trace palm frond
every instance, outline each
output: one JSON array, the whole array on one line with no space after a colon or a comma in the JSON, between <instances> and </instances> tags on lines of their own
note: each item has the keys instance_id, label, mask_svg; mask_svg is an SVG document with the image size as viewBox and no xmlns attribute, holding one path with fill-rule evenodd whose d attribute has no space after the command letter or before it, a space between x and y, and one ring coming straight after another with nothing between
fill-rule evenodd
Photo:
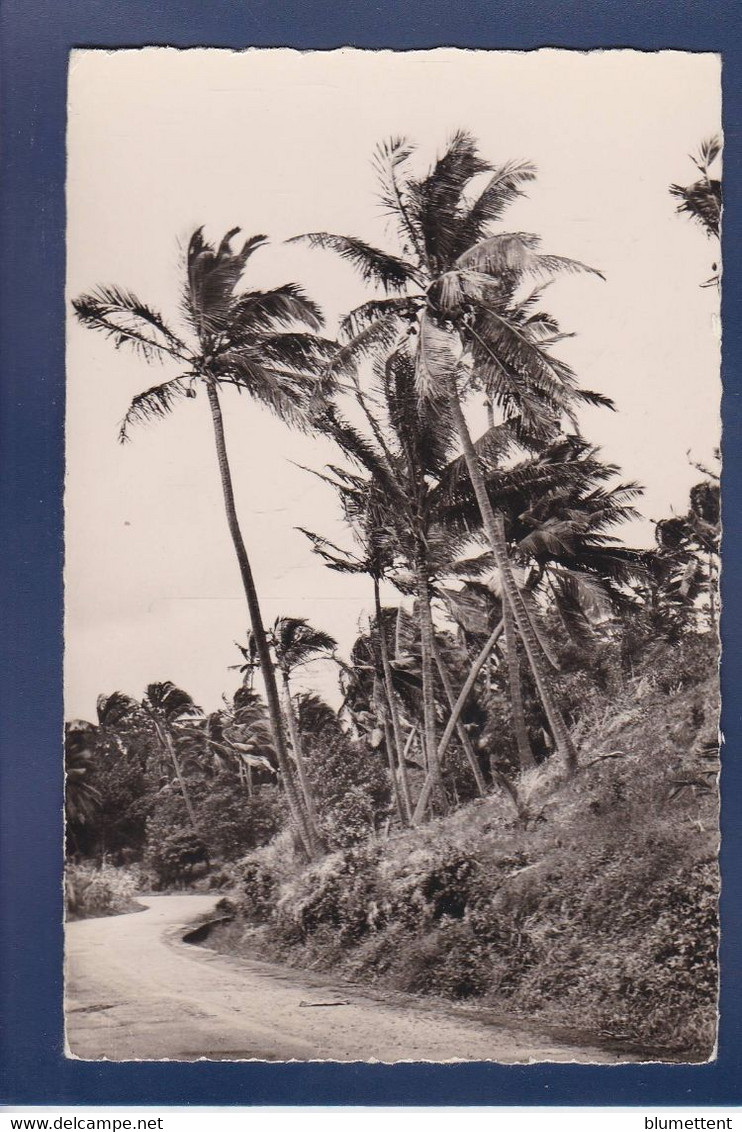
<instances>
[{"instance_id":1,"label":"palm frond","mask_svg":"<svg viewBox=\"0 0 742 1132\"><path fill-rule=\"evenodd\" d=\"M579 387L572 391L574 397L581 402L594 406L607 408L612 411L616 411L616 406L614 401L606 395Z\"/></svg>"},{"instance_id":2,"label":"palm frond","mask_svg":"<svg viewBox=\"0 0 742 1132\"><path fill-rule=\"evenodd\" d=\"M595 638L593 628L593 620L606 616L610 609L610 605L606 601L602 607L598 594L591 594L589 587L578 574L567 572L557 572L549 575L550 586L558 616L569 638L589 656L595 648ZM600 615L591 615L590 609L602 610Z\"/></svg>"},{"instance_id":3,"label":"palm frond","mask_svg":"<svg viewBox=\"0 0 742 1132\"><path fill-rule=\"evenodd\" d=\"M98 330L113 339L115 346L129 345L149 360L185 356L185 347L181 340L169 329L161 315L131 292L115 286L102 286L73 300L72 305L77 318L82 325Z\"/></svg>"},{"instance_id":4,"label":"palm frond","mask_svg":"<svg viewBox=\"0 0 742 1132\"><path fill-rule=\"evenodd\" d=\"M329 568L341 573L356 574L368 573L369 565L350 552L344 550L325 538L302 527L296 527L299 531L309 539L312 545L312 550L320 556Z\"/></svg>"},{"instance_id":5,"label":"palm frond","mask_svg":"<svg viewBox=\"0 0 742 1132\"><path fill-rule=\"evenodd\" d=\"M96 704L96 708L99 726L104 729L116 727L135 712L138 706L133 698L120 691L115 691L109 695L99 695Z\"/></svg>"},{"instance_id":6,"label":"palm frond","mask_svg":"<svg viewBox=\"0 0 742 1132\"><path fill-rule=\"evenodd\" d=\"M121 443L129 441L129 429L134 424L151 422L161 419L170 413L177 402L190 394L187 376L182 376L153 387L135 396L132 401L121 423L118 436Z\"/></svg>"},{"instance_id":7,"label":"palm frond","mask_svg":"<svg viewBox=\"0 0 742 1132\"><path fill-rule=\"evenodd\" d=\"M408 180L408 192L414 223L422 235L426 256L431 269L436 274L452 265L457 241L462 201L466 188L475 176L491 170L491 165L479 156L476 143L469 133L460 129L454 134L445 151L422 180Z\"/></svg>"},{"instance_id":8,"label":"palm frond","mask_svg":"<svg viewBox=\"0 0 742 1132\"><path fill-rule=\"evenodd\" d=\"M465 456L459 456L449 462L440 472L437 484L430 489L428 500L432 516L441 515L457 505L464 497L468 500L474 497ZM492 474L512 448L515 441L515 431L507 422L488 429L483 435L476 440L474 446L485 479Z\"/></svg>"},{"instance_id":9,"label":"palm frond","mask_svg":"<svg viewBox=\"0 0 742 1132\"><path fill-rule=\"evenodd\" d=\"M363 359L372 358L391 348L399 337L399 319L396 312L391 311L382 315L362 329L352 338L343 343L327 363L327 371L330 376L355 376Z\"/></svg>"},{"instance_id":10,"label":"palm frond","mask_svg":"<svg viewBox=\"0 0 742 1132\"><path fill-rule=\"evenodd\" d=\"M284 670L288 671L334 652L337 647L337 641L329 634L310 625L306 618L283 617L276 619L271 630L271 638L279 663Z\"/></svg>"},{"instance_id":11,"label":"palm frond","mask_svg":"<svg viewBox=\"0 0 742 1132\"><path fill-rule=\"evenodd\" d=\"M265 245L267 237L258 235L248 238L240 250L233 252L231 242L241 229L235 228L226 233L217 248L203 238L203 228L199 228L192 235L186 255L187 279L183 307L186 316L204 345L227 328L229 321L229 308L249 257L258 248Z\"/></svg>"},{"instance_id":12,"label":"palm frond","mask_svg":"<svg viewBox=\"0 0 742 1132\"><path fill-rule=\"evenodd\" d=\"M501 233L483 240L463 252L456 260L456 268L471 270L497 278L510 278L516 282L524 276L552 275L562 272L571 274L588 273L605 279L601 272L578 261L566 257L536 252L541 240L536 235L525 233Z\"/></svg>"},{"instance_id":13,"label":"palm frond","mask_svg":"<svg viewBox=\"0 0 742 1132\"><path fill-rule=\"evenodd\" d=\"M502 615L502 607L500 601L485 587L467 583L458 590L441 589L440 592L454 621L468 634L477 637L488 636ZM456 570L458 574L460 564L456 563Z\"/></svg>"},{"instance_id":14,"label":"palm frond","mask_svg":"<svg viewBox=\"0 0 742 1132\"><path fill-rule=\"evenodd\" d=\"M410 281L416 281L417 275L414 266L396 256L375 248L356 238L320 232L303 234L292 238L288 242L306 242L311 247L323 250L332 250L352 264L359 272L364 281L380 285L387 291L402 290Z\"/></svg>"},{"instance_id":15,"label":"palm frond","mask_svg":"<svg viewBox=\"0 0 742 1132\"><path fill-rule=\"evenodd\" d=\"M271 363L289 367L298 372L305 372L309 374L317 374L326 367L327 362L336 354L338 346L336 342L310 334L296 332L262 335L256 341L256 349L264 359Z\"/></svg>"},{"instance_id":16,"label":"palm frond","mask_svg":"<svg viewBox=\"0 0 742 1132\"><path fill-rule=\"evenodd\" d=\"M255 400L267 408L285 423L300 430L309 430L313 418L315 398L319 391L320 380L312 375L283 368L243 350L233 349L220 352L211 368L216 381L235 385L239 391L244 390Z\"/></svg>"},{"instance_id":17,"label":"palm frond","mask_svg":"<svg viewBox=\"0 0 742 1132\"><path fill-rule=\"evenodd\" d=\"M235 345L245 342L250 343L258 333L273 330L278 327L302 324L317 332L323 325L322 311L306 294L303 288L295 283L288 283L267 291L250 291L234 300L228 311L228 339L230 344Z\"/></svg>"},{"instance_id":18,"label":"palm frond","mask_svg":"<svg viewBox=\"0 0 742 1132\"><path fill-rule=\"evenodd\" d=\"M159 714L171 722L175 721L184 716L194 716L203 714L190 695L171 681L150 683L146 688L143 704L148 711Z\"/></svg>"},{"instance_id":19,"label":"palm frond","mask_svg":"<svg viewBox=\"0 0 742 1132\"><path fill-rule=\"evenodd\" d=\"M518 542L518 549L522 554L532 556L537 559L545 557L574 556L577 550L579 533L571 522L550 517Z\"/></svg>"},{"instance_id":20,"label":"palm frond","mask_svg":"<svg viewBox=\"0 0 742 1132\"><path fill-rule=\"evenodd\" d=\"M448 382L457 372L461 359L461 344L458 334L453 330L443 325L426 311L421 319L418 346L417 388L421 399L436 399L445 396Z\"/></svg>"},{"instance_id":21,"label":"palm frond","mask_svg":"<svg viewBox=\"0 0 742 1132\"><path fill-rule=\"evenodd\" d=\"M575 377L569 367L551 356L541 344L532 340L527 330L512 322L506 315L488 307L480 306L474 321L468 330L472 345L473 375L496 403L502 405L509 415L519 414L524 430L547 435L556 431L559 418L563 413L575 426L574 405L581 397L574 387Z\"/></svg>"},{"instance_id":22,"label":"palm frond","mask_svg":"<svg viewBox=\"0 0 742 1132\"><path fill-rule=\"evenodd\" d=\"M705 178L686 186L671 184L669 191L679 202L676 209L678 213L687 214L704 228L708 236L719 236L721 219L722 201L722 188L719 180Z\"/></svg>"},{"instance_id":23,"label":"palm frond","mask_svg":"<svg viewBox=\"0 0 742 1132\"><path fill-rule=\"evenodd\" d=\"M710 165L714 162L721 152L721 140L719 136L715 135L701 142L699 149L699 159L692 158L697 165L702 171L706 171Z\"/></svg>"},{"instance_id":24,"label":"palm frond","mask_svg":"<svg viewBox=\"0 0 742 1132\"><path fill-rule=\"evenodd\" d=\"M721 180L709 176L709 168L721 152L721 140L717 135L703 141L700 146L698 156L690 155L691 160L702 175L701 179L688 186L671 185L669 192L680 201L677 207L678 212L687 214L704 228L709 236L719 236L720 230L722 203L722 189ZM714 276L705 286L718 282L718 276Z\"/></svg>"},{"instance_id":25,"label":"palm frond","mask_svg":"<svg viewBox=\"0 0 742 1132\"><path fill-rule=\"evenodd\" d=\"M339 333L342 340L350 341L388 315L395 315L402 321L416 321L417 311L423 296L419 298L403 296L370 301L363 304L351 312L341 320Z\"/></svg>"},{"instance_id":26,"label":"palm frond","mask_svg":"<svg viewBox=\"0 0 742 1132\"><path fill-rule=\"evenodd\" d=\"M328 405L323 416L316 421L316 427L334 440L346 456L370 473L379 483L387 494L388 500L395 500L398 505L405 506L405 497L392 468L388 466L384 458L375 448L368 438L342 417L334 406Z\"/></svg>"},{"instance_id":27,"label":"palm frond","mask_svg":"<svg viewBox=\"0 0 742 1132\"><path fill-rule=\"evenodd\" d=\"M422 263L425 257L422 234L414 220L406 194L406 186L409 176L405 174L405 166L415 150L415 146L402 137L393 137L377 145L372 161L378 179L380 191L380 201L385 211L397 220L398 233L406 250L413 251Z\"/></svg>"},{"instance_id":28,"label":"palm frond","mask_svg":"<svg viewBox=\"0 0 742 1132\"><path fill-rule=\"evenodd\" d=\"M500 220L511 203L523 194L523 186L536 178L536 168L532 163L521 161L510 161L497 168L485 188L462 217L457 245L461 252L483 238L486 229L489 224Z\"/></svg>"}]
</instances>

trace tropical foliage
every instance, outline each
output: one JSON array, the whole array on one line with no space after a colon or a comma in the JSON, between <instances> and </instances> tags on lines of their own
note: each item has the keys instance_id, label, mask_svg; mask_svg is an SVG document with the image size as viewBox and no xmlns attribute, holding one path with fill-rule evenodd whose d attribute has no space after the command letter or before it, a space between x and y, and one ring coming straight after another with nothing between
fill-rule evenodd
<instances>
[{"instance_id":1,"label":"tropical foliage","mask_svg":"<svg viewBox=\"0 0 742 1132\"><path fill-rule=\"evenodd\" d=\"M602 762L630 756L608 740L651 745L653 721L683 712L682 689L712 680L717 628L720 520L718 475L702 467L685 513L659 520L652 549L627 545L623 526L638 517L641 491L581 433L581 406L614 407L603 394L584 389L559 349L567 335L544 306L545 287L557 278L583 275L600 287L600 271L543 249L536 235L501 228L505 213L537 175L529 162L490 163L463 131L423 173L413 145L397 137L379 146L374 162L394 244L382 250L356 235L311 231L292 240L347 261L368 287L368 298L340 321L336 341L320 337L321 312L296 283L264 291L244 289L245 269L267 239L256 235L235 250L236 229L213 245L197 230L185 254L182 331L123 287L102 286L73 302L78 321L172 368L172 375L133 399L119 436L204 393L213 429L227 522L248 605L250 629L238 646L240 687L209 713L169 680L148 684L139 700L118 690L99 698L96 719L66 725L68 851L79 862L136 864L152 886L241 883L241 911L270 924L272 942L325 962L327 940L358 953L352 970L396 971L396 985L466 997L496 992L529 1011L540 986L559 999L550 957L557 950L570 1004L584 995L597 937L583 895L593 867L614 878L621 860L639 903L650 865L627 857L621 838L630 826L643 855L658 849L663 883L675 902L664 929L681 983L660 979L638 1000L655 1007L665 992L691 1004L690 972L698 973L708 1007L713 979L713 869L700 849L692 859L703 895L703 945L690 962L693 907L680 901L672 854L677 840L664 811L674 799L685 813L713 803L715 742L695 705L685 767L634 761L614 774ZM328 464L303 469L322 483L346 532L342 537L305 522L306 547L330 570L367 579L368 600L349 653L322 627L287 611L265 626L236 509L222 418L222 394L241 391L335 451ZM709 171L720 149L709 141L696 161L702 180L671 191L712 236L719 233L720 187ZM584 935L584 965L555 921L559 898ZM547 860L554 887L532 880L501 898L504 883ZM337 698L322 699L315 684L319 665L337 673ZM575 823L570 836L537 833L551 820ZM661 833L654 843L645 834L655 808ZM633 1015L624 1028L636 1037L656 1035L640 1028ZM643 959L659 963L660 940L655 938Z\"/></svg>"}]
</instances>

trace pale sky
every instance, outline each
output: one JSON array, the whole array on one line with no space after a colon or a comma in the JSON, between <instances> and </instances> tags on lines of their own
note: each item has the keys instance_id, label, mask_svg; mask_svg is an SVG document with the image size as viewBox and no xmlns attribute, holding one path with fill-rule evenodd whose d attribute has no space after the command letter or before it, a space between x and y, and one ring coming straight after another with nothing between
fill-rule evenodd
<instances>
[{"instance_id":1,"label":"pale sky","mask_svg":"<svg viewBox=\"0 0 742 1132\"><path fill-rule=\"evenodd\" d=\"M686 510L688 489L699 477L685 453L708 462L719 438L718 294L702 288L719 247L675 210L667 185L694 179L688 153L720 128L720 60L715 55L668 52L336 52L177 50L75 51L70 64L68 155L68 297L109 282L128 287L177 324L183 246L202 223L212 241L234 226L270 235L273 244L251 258L247 280L255 288L296 280L322 305L332 334L339 316L371 295L335 256L281 243L297 233L329 229L397 249L377 201L371 156L378 141L401 134L417 142L424 169L457 128L468 129L492 163L528 158L538 166L539 178L504 218L503 230L538 232L546 250L588 262L607 277L562 277L548 290L548 307L575 336L559 348L584 385L613 397L619 412L591 409L580 414L584 434L647 490L638 506L649 520ZM236 640L244 640L248 619L222 502L206 398L182 402L168 419L134 430L129 446L117 444L117 427L133 395L171 374L69 321L67 390L66 717L94 718L96 695L119 689L139 697L149 681L173 679L209 711L238 685ZM330 490L289 461L318 468L335 455L327 444L292 433L249 401L226 390L223 402L238 508L267 623L279 615L305 616L338 638L346 654L369 605L368 581L331 573L312 555L298 524L344 540ZM626 530L627 540L649 546L653 532L647 520ZM305 685L329 692L331 673L318 668L306 672Z\"/></svg>"}]
</instances>

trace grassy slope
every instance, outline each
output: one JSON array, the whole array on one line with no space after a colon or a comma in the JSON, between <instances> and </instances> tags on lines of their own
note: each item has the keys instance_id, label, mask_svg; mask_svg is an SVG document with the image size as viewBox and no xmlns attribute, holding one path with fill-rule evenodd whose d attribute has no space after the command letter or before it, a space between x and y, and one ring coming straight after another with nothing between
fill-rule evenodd
<instances>
[{"instance_id":1,"label":"grassy slope","mask_svg":"<svg viewBox=\"0 0 742 1132\"><path fill-rule=\"evenodd\" d=\"M318 864L298 871L279 844L248 857L239 900L243 915L221 943L301 966L332 969L344 976L414 992L469 1000L539 1022L568 1026L638 1042L653 1051L704 1060L713 1054L716 1009L717 799L704 747L716 739L718 698L716 675L698 680L698 665L670 665L663 673L646 675L610 705L597 702L580 723L577 736L583 770L568 783L552 763L531 772L525 783L531 817L525 829L515 822L512 807L500 795L393 838L331 855Z\"/></svg>"}]
</instances>

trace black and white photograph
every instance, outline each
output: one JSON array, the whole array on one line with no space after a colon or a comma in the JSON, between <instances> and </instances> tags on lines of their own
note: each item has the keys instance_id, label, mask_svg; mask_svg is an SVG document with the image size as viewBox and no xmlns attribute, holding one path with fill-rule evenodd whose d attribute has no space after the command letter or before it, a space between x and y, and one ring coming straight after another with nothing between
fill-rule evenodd
<instances>
[{"instance_id":1,"label":"black and white photograph","mask_svg":"<svg viewBox=\"0 0 742 1132\"><path fill-rule=\"evenodd\" d=\"M716 1057L719 978L719 753L722 199L721 56L685 51L145 49L75 49L68 71L65 501L65 1056L90 1061L707 1063Z\"/></svg>"}]
</instances>

